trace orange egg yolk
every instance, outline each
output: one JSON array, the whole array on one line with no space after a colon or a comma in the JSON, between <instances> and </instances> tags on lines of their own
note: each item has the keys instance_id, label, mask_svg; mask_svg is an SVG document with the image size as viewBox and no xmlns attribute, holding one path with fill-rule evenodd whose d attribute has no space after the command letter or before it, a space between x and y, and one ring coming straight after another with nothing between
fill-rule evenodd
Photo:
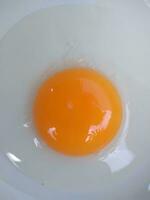
<instances>
[{"instance_id":1,"label":"orange egg yolk","mask_svg":"<svg viewBox=\"0 0 150 200\"><path fill-rule=\"evenodd\" d=\"M48 146L57 151L67 155L78 156L87 155L102 150L116 135L121 124L122 118L122 105L120 97L116 89L112 84L105 76L94 70L88 68L76 67L63 70L51 76L42 84L37 93L33 107L33 119L38 133L43 140Z\"/></svg>"}]
</instances>

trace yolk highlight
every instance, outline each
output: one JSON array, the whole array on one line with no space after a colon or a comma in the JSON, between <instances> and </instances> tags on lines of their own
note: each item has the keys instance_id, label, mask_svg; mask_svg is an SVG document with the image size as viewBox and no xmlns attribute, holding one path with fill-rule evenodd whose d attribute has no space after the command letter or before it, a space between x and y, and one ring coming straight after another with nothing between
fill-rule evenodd
<instances>
[{"instance_id":1,"label":"yolk highlight","mask_svg":"<svg viewBox=\"0 0 150 200\"><path fill-rule=\"evenodd\" d=\"M120 97L116 89L112 84L105 76L94 70L88 68L74 67L75 68L66 69L57 73L50 77L42 84L37 93L33 107L33 117L35 125L39 135L48 146L64 154L78 156L87 155L103 149L116 135L121 124L122 118L122 106Z\"/></svg>"}]
</instances>

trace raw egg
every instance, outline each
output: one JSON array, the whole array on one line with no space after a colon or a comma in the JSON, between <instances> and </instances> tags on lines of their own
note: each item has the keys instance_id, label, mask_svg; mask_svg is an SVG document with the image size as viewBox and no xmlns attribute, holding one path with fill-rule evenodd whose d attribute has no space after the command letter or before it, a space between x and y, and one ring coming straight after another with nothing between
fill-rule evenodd
<instances>
[{"instance_id":1,"label":"raw egg","mask_svg":"<svg viewBox=\"0 0 150 200\"><path fill-rule=\"evenodd\" d=\"M37 13L30 9L31 13L19 21L19 14L15 26L9 28L5 26L7 34L0 41L0 168L1 172L0 179L36 199L110 199L117 197L121 197L129 200L138 196L148 198L148 191L150 164L148 153L150 149L150 108L149 104L150 100L150 61L149 57L150 47L150 13L143 1L118 1L99 1L82 1L82 5L78 5L80 1L74 1L77 5L73 5L68 1L69 5L49 6L45 9L38 9ZM4 32L0 30L0 38ZM41 3L42 8L47 4Z\"/></svg>"},{"instance_id":2,"label":"raw egg","mask_svg":"<svg viewBox=\"0 0 150 200\"><path fill-rule=\"evenodd\" d=\"M46 144L57 151L67 155L79 156L86 155L102 150L107 144L111 142L118 132L122 119L122 106L121 99L115 87L104 75L99 72L89 68L79 67L74 67L62 70L49 77L41 86L37 92L33 107L33 116L36 129L38 133Z\"/></svg>"}]
</instances>

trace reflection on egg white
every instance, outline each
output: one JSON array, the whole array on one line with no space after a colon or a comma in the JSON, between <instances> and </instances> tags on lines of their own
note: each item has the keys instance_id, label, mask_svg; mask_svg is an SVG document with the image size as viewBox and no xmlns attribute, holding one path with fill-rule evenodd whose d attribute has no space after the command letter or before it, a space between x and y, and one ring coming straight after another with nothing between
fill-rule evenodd
<instances>
[{"instance_id":1,"label":"reflection on egg white","mask_svg":"<svg viewBox=\"0 0 150 200\"><path fill-rule=\"evenodd\" d=\"M128 129L130 114L129 109L127 104L126 103L125 112L126 112L125 114L126 118L124 127L123 131L122 136L119 141L117 145L116 146L115 150L107 155L99 159L108 165L112 173L120 170L128 166L133 160L135 156L134 155L132 151L128 149L126 142L127 129Z\"/></svg>"},{"instance_id":2,"label":"reflection on egg white","mask_svg":"<svg viewBox=\"0 0 150 200\"><path fill-rule=\"evenodd\" d=\"M41 150L42 146L38 138L36 137L34 137L33 140L34 144L36 148L40 148ZM31 122L25 122L23 125L24 128L31 128Z\"/></svg>"},{"instance_id":3,"label":"reflection on egg white","mask_svg":"<svg viewBox=\"0 0 150 200\"><path fill-rule=\"evenodd\" d=\"M6 154L8 158L13 164L14 165L17 167L19 167L18 164L18 163L22 162L20 161L22 160L13 154L9 152L7 153Z\"/></svg>"},{"instance_id":4,"label":"reflection on egg white","mask_svg":"<svg viewBox=\"0 0 150 200\"><path fill-rule=\"evenodd\" d=\"M33 140L36 147L38 148L42 148L42 147L38 139L35 137Z\"/></svg>"},{"instance_id":5,"label":"reflection on egg white","mask_svg":"<svg viewBox=\"0 0 150 200\"><path fill-rule=\"evenodd\" d=\"M30 122L25 122L23 125L24 128L29 128L30 126Z\"/></svg>"}]
</instances>

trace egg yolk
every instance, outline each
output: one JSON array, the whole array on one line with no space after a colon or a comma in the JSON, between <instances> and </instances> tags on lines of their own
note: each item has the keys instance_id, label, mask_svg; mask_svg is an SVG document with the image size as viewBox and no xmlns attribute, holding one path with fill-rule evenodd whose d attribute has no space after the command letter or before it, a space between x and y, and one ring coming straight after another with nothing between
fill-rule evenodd
<instances>
[{"instance_id":1,"label":"egg yolk","mask_svg":"<svg viewBox=\"0 0 150 200\"><path fill-rule=\"evenodd\" d=\"M92 69L79 67L73 67L56 73L48 78L41 86L38 91L33 106L33 119L38 133L46 144L57 151L67 155L78 156L87 155L102 150L116 135L121 124L122 116L122 105L120 97L116 89L106 77L100 73Z\"/></svg>"}]
</instances>

